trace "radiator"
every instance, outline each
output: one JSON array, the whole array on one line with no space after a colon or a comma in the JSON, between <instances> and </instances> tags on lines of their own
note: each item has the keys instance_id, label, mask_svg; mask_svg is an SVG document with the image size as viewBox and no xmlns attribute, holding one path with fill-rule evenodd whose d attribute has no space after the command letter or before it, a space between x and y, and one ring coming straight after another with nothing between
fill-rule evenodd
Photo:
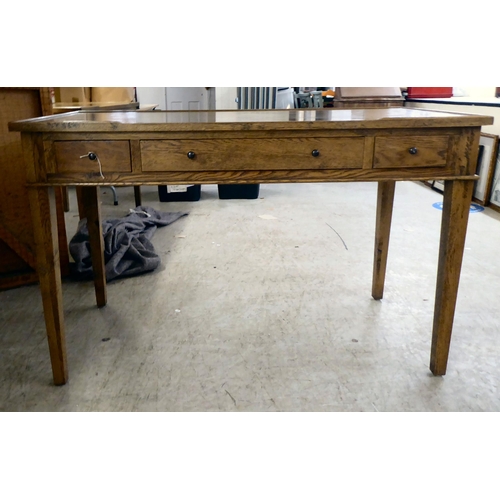
<instances>
[{"instance_id":1,"label":"radiator","mask_svg":"<svg viewBox=\"0 0 500 500\"><path fill-rule=\"evenodd\" d=\"M276 108L277 87L237 87L237 97L238 109L272 109Z\"/></svg>"}]
</instances>

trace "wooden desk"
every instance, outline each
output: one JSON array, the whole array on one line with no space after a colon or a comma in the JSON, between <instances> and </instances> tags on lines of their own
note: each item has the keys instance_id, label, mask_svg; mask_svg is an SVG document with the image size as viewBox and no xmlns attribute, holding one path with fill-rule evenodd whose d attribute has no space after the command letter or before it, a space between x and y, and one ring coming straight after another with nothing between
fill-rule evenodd
<instances>
[{"instance_id":1,"label":"wooden desk","mask_svg":"<svg viewBox=\"0 0 500 500\"><path fill-rule=\"evenodd\" d=\"M493 123L493 118L489 117L398 108L387 109L352 109L171 112L79 112L10 123L10 130L21 131L36 241L36 253L54 381L58 385L66 383L68 376L66 353L53 186L80 185L84 196L84 210L88 219L97 304L100 308L106 304L106 288L103 257L103 242L99 203L99 185L149 185L168 184L335 182L378 181L372 297L378 300L383 296L395 181L444 179L445 185L430 366L433 375L445 375L472 192L481 126ZM79 157L94 152L100 160L102 173L97 160Z\"/></svg>"}]
</instances>

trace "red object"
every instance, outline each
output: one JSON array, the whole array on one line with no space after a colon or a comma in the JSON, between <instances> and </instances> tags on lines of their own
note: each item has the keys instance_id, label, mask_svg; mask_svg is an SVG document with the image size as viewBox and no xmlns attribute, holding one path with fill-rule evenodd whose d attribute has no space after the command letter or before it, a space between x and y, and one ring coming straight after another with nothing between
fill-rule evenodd
<instances>
[{"instance_id":1,"label":"red object","mask_svg":"<svg viewBox=\"0 0 500 500\"><path fill-rule=\"evenodd\" d=\"M408 87L408 98L445 98L452 97L453 93L453 87Z\"/></svg>"}]
</instances>

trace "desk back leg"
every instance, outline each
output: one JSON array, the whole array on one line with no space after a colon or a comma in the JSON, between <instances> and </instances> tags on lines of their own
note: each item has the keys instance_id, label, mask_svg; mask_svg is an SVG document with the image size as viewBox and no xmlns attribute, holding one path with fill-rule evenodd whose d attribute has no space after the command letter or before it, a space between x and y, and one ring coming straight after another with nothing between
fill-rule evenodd
<instances>
[{"instance_id":1,"label":"desk back leg","mask_svg":"<svg viewBox=\"0 0 500 500\"><path fill-rule=\"evenodd\" d=\"M89 239L96 297L97 306L102 307L106 305L107 301L106 276L105 272L104 251L104 246L100 206L100 188L95 186L86 186L81 188L80 192L83 211L86 218L89 234Z\"/></svg>"},{"instance_id":2,"label":"desk back leg","mask_svg":"<svg viewBox=\"0 0 500 500\"><path fill-rule=\"evenodd\" d=\"M78 211L79 217L80 220L84 218L85 218L85 210L83 204L83 200L82 187L76 185L75 190L76 194Z\"/></svg>"},{"instance_id":3,"label":"desk back leg","mask_svg":"<svg viewBox=\"0 0 500 500\"><path fill-rule=\"evenodd\" d=\"M377 205L375 238L374 261L372 291L372 297L377 300L382 299L383 297L390 233L392 217L395 188L395 181L380 181L378 185Z\"/></svg>"},{"instance_id":4,"label":"desk back leg","mask_svg":"<svg viewBox=\"0 0 500 500\"><path fill-rule=\"evenodd\" d=\"M445 182L437 280L432 341L430 369L434 375L445 375L449 350L462 262L471 201L474 187L474 180L454 180Z\"/></svg>"},{"instance_id":5,"label":"desk back leg","mask_svg":"<svg viewBox=\"0 0 500 500\"><path fill-rule=\"evenodd\" d=\"M45 187L30 187L28 191L31 208L36 249L37 270L41 291L54 383L61 386L67 382L68 372L63 314L63 308L60 267L59 260L58 231L54 189Z\"/></svg>"},{"instance_id":6,"label":"desk back leg","mask_svg":"<svg viewBox=\"0 0 500 500\"><path fill-rule=\"evenodd\" d=\"M141 187L139 186L134 186L134 194L136 207L141 206L142 204Z\"/></svg>"}]
</instances>

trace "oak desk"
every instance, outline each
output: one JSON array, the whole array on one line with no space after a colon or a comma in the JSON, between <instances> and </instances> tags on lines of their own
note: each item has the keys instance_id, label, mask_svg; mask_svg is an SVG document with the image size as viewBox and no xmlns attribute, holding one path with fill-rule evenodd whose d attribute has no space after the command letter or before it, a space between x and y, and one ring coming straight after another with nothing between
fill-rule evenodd
<instances>
[{"instance_id":1,"label":"oak desk","mask_svg":"<svg viewBox=\"0 0 500 500\"><path fill-rule=\"evenodd\" d=\"M372 297L380 300L383 294L395 182L443 179L445 184L430 365L433 375L445 375L446 369L470 205L475 180L475 170L481 126L494 123L491 117L400 108L382 109L351 109L168 112L159 111L145 112L77 112L10 123L10 130L21 131L36 244L36 254L54 381L57 386L66 383L68 376L53 186L81 186L84 197L84 212L88 220L97 304L100 308L106 304L106 288L98 186L106 185L123 186L170 184L332 182L378 181Z\"/></svg>"}]
</instances>

